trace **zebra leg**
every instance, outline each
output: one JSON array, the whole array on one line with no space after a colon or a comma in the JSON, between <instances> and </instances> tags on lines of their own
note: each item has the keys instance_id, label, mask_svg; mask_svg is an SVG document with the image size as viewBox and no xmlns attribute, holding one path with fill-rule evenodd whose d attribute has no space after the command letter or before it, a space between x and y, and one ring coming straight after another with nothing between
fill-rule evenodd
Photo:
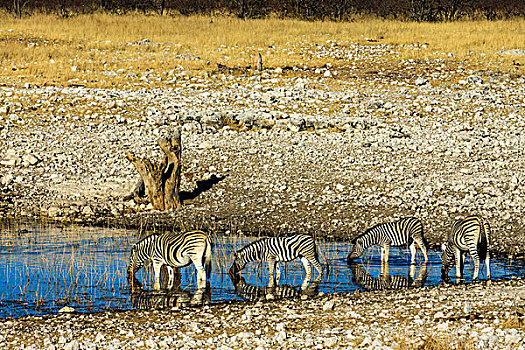
<instances>
[{"instance_id":1,"label":"zebra leg","mask_svg":"<svg viewBox=\"0 0 525 350\"><path fill-rule=\"evenodd\" d=\"M268 261L269 273L269 280L268 287L273 288L275 283L274 274L275 266L276 262L274 258L270 258Z\"/></svg>"},{"instance_id":2,"label":"zebra leg","mask_svg":"<svg viewBox=\"0 0 525 350\"><path fill-rule=\"evenodd\" d=\"M408 280L409 282L409 286L412 286L415 279L415 264L411 264L409 270Z\"/></svg>"},{"instance_id":3,"label":"zebra leg","mask_svg":"<svg viewBox=\"0 0 525 350\"><path fill-rule=\"evenodd\" d=\"M487 280L489 281L491 276L490 267L490 235L489 237L490 228L488 228L485 233L486 239L486 253L485 262L487 270ZM488 222L486 225L488 226Z\"/></svg>"},{"instance_id":4,"label":"zebra leg","mask_svg":"<svg viewBox=\"0 0 525 350\"><path fill-rule=\"evenodd\" d=\"M383 252L381 259L382 262L387 261L388 261L389 255L389 250L390 246L387 244L385 244L382 248L382 254Z\"/></svg>"},{"instance_id":5,"label":"zebra leg","mask_svg":"<svg viewBox=\"0 0 525 350\"><path fill-rule=\"evenodd\" d=\"M301 260L302 264L303 263L306 273L305 279L304 280L301 286L301 289L306 289L311 279L311 267L308 260L304 257L302 257Z\"/></svg>"},{"instance_id":6,"label":"zebra leg","mask_svg":"<svg viewBox=\"0 0 525 350\"><path fill-rule=\"evenodd\" d=\"M385 262L381 262L380 275L385 275L389 274L389 265L388 260Z\"/></svg>"},{"instance_id":7,"label":"zebra leg","mask_svg":"<svg viewBox=\"0 0 525 350\"><path fill-rule=\"evenodd\" d=\"M281 263L277 262L275 267L276 271L276 277L275 275L276 285L278 285L280 280L281 274L280 264Z\"/></svg>"},{"instance_id":8,"label":"zebra leg","mask_svg":"<svg viewBox=\"0 0 525 350\"><path fill-rule=\"evenodd\" d=\"M318 277L313 281L316 282L320 282L323 276L322 266L321 265L317 260L314 259L309 261L312 265L317 271L318 273Z\"/></svg>"},{"instance_id":9,"label":"zebra leg","mask_svg":"<svg viewBox=\"0 0 525 350\"><path fill-rule=\"evenodd\" d=\"M163 264L163 262L158 260L153 259L154 278L155 280L153 289L156 290L160 290L160 285L161 287L160 281L161 271Z\"/></svg>"},{"instance_id":10,"label":"zebra leg","mask_svg":"<svg viewBox=\"0 0 525 350\"><path fill-rule=\"evenodd\" d=\"M169 266L166 266L166 269L168 273L168 281L167 288L169 289L173 288L174 278L174 271L173 267Z\"/></svg>"},{"instance_id":11,"label":"zebra leg","mask_svg":"<svg viewBox=\"0 0 525 350\"><path fill-rule=\"evenodd\" d=\"M409 248L411 255L411 265L414 265L415 263L416 248L415 244L416 244L414 240L410 245Z\"/></svg>"},{"instance_id":12,"label":"zebra leg","mask_svg":"<svg viewBox=\"0 0 525 350\"><path fill-rule=\"evenodd\" d=\"M461 251L457 248L455 248L455 255L456 273L456 277L461 279L462 277L463 270L462 265L462 260Z\"/></svg>"},{"instance_id":13,"label":"zebra leg","mask_svg":"<svg viewBox=\"0 0 525 350\"><path fill-rule=\"evenodd\" d=\"M486 266L487 270L487 280L490 280L491 275L490 268L490 251L487 249L485 261Z\"/></svg>"},{"instance_id":14,"label":"zebra leg","mask_svg":"<svg viewBox=\"0 0 525 350\"><path fill-rule=\"evenodd\" d=\"M202 259L194 259L193 262L197 271L197 286L199 289L207 287L206 286L206 272L202 263Z\"/></svg>"},{"instance_id":15,"label":"zebra leg","mask_svg":"<svg viewBox=\"0 0 525 350\"><path fill-rule=\"evenodd\" d=\"M473 277L473 281L477 281L479 277L479 271L480 261L478 253L476 247L470 249L470 253L474 263L474 270Z\"/></svg>"},{"instance_id":16,"label":"zebra leg","mask_svg":"<svg viewBox=\"0 0 525 350\"><path fill-rule=\"evenodd\" d=\"M428 262L428 258L427 251L426 247L422 240L417 240L416 242L420 249L424 255L425 259L425 263Z\"/></svg>"},{"instance_id":17,"label":"zebra leg","mask_svg":"<svg viewBox=\"0 0 525 350\"><path fill-rule=\"evenodd\" d=\"M173 286L171 286L175 289L177 289L181 287L181 277L180 268L173 268L173 272L174 278Z\"/></svg>"}]
</instances>

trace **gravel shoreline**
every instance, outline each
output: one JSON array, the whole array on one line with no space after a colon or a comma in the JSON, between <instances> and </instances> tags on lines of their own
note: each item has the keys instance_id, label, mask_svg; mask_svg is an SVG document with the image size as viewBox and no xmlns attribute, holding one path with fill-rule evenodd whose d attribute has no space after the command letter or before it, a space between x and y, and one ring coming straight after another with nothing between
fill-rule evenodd
<instances>
[{"instance_id":1,"label":"gravel shoreline","mask_svg":"<svg viewBox=\"0 0 525 350\"><path fill-rule=\"evenodd\" d=\"M309 298L230 303L193 308L175 308L167 310L108 312L89 314L66 314L5 320L0 323L0 349L172 349L288 349L363 348L368 349L435 348L525 349L525 279L504 280L465 285L429 287L393 291L324 295Z\"/></svg>"}]
</instances>

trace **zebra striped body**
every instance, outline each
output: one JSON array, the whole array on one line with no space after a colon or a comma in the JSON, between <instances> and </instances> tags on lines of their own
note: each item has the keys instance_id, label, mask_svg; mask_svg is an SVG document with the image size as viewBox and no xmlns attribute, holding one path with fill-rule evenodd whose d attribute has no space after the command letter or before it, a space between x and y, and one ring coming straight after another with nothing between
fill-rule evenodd
<instances>
[{"instance_id":1,"label":"zebra striped body","mask_svg":"<svg viewBox=\"0 0 525 350\"><path fill-rule=\"evenodd\" d=\"M462 278L463 274L464 259L467 252L471 255L474 265L473 281L478 280L480 260L485 260L487 268L487 280L490 280L490 237L491 231L488 222L480 216L469 216L462 220L457 221L453 226L450 234L447 243L443 245L443 252L442 257L443 263L441 273L442 280L448 281L448 274L452 267L456 264L456 278Z\"/></svg>"},{"instance_id":2,"label":"zebra striped body","mask_svg":"<svg viewBox=\"0 0 525 350\"><path fill-rule=\"evenodd\" d=\"M274 277L274 273L276 262L285 262L300 258L306 271L306 276L302 285L302 289L306 288L311 278L311 270L310 263L320 273L314 282L319 282L323 274L321 266L318 260L318 255L315 243L312 237L307 235L300 234L288 237L276 237L260 239L240 249L235 255L234 261L230 271L230 276L235 279L249 262L258 261L264 261L268 262L269 268L269 287L273 287L275 282ZM280 276L280 268L277 264L277 284Z\"/></svg>"},{"instance_id":3,"label":"zebra striped body","mask_svg":"<svg viewBox=\"0 0 525 350\"><path fill-rule=\"evenodd\" d=\"M158 235L152 235L145 238L137 243L133 246L128 265L128 280L136 281L135 274L139 269L152 263L154 268L155 278L154 290L160 290L160 276L162 266L166 264L169 276L168 288L173 287L173 282L174 268L178 268L186 266L193 262L197 270L197 282L198 288L204 288L206 285L206 281L211 272L211 254L212 246L208 235L201 231L190 231L178 235L170 232Z\"/></svg>"},{"instance_id":4,"label":"zebra striped body","mask_svg":"<svg viewBox=\"0 0 525 350\"><path fill-rule=\"evenodd\" d=\"M420 220L411 216L410 218L405 218L395 222L379 224L369 229L359 236L353 242L354 245L351 252L348 257L349 260L355 259L361 256L365 250L372 246L379 245L382 247L381 254L381 262L388 261L389 250L390 246L397 246L408 245L411 253L411 263L415 264L416 247L416 243L422 251L425 257L425 262L428 262L426 243L423 234L423 228Z\"/></svg>"},{"instance_id":5,"label":"zebra striped body","mask_svg":"<svg viewBox=\"0 0 525 350\"><path fill-rule=\"evenodd\" d=\"M352 281L358 286L365 291L384 290L395 290L407 288L419 287L423 287L428 277L427 268L427 264L422 264L419 272L417 278L415 278L415 265L411 263L408 275L390 275L388 263L382 264L380 277L374 277L367 272L362 264L355 262L351 262L350 266L352 273Z\"/></svg>"}]
</instances>

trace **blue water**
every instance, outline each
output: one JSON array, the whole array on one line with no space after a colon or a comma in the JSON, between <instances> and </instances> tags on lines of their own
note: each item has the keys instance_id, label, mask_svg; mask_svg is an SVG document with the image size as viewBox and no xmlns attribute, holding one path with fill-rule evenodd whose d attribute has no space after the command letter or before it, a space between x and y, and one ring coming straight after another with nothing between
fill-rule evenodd
<instances>
[{"instance_id":1,"label":"blue water","mask_svg":"<svg viewBox=\"0 0 525 350\"><path fill-rule=\"evenodd\" d=\"M152 307L172 307L189 305L198 296L208 302L215 303L230 300L251 300L262 298L296 297L304 293L317 293L350 292L355 290L394 289L401 287L412 287L436 285L440 283L441 256L439 252L429 251L429 264L422 266L422 254L418 252L418 263L411 271L409 250L401 248L391 248L389 266L381 268L378 248L370 248L358 261L357 265L349 266L346 259L352 245L350 243L317 240L321 263L329 266L329 272L317 287L307 291L299 290L306 273L299 260L281 265L282 275L278 288L268 289L268 269L266 263L250 263L242 273L243 280L236 290L228 275L234 252L255 239L246 237L215 237L210 289L201 294L196 291L196 274L193 266L181 269L181 289L174 292L154 294L151 290L153 283L152 269L142 270L136 276L146 285L142 293L130 295L126 275L126 266L131 246L137 239L135 232L123 230L79 227L60 228L50 225L42 225L22 228L4 228L0 233L0 280L4 281L0 286L0 318L53 314L65 306L70 306L81 312ZM492 278L524 276L525 268L522 262L491 259ZM470 282L473 268L469 258L464 266L466 283ZM486 279L484 265L479 278ZM449 276L456 275L454 267Z\"/></svg>"}]
</instances>

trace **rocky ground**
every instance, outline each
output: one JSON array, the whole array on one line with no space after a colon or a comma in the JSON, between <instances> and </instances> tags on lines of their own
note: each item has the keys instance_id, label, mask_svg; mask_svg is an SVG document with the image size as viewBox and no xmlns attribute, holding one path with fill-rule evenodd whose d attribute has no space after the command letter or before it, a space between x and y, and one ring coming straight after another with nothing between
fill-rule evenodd
<instances>
[{"instance_id":1,"label":"rocky ground","mask_svg":"<svg viewBox=\"0 0 525 350\"><path fill-rule=\"evenodd\" d=\"M111 312L92 314L63 314L51 316L6 320L0 323L0 349L209 349L344 349L353 348L376 349L407 349L416 348L439 349L525 349L525 281L521 278L506 281L478 284L349 294L345 295L321 295L311 298L291 299L272 301L241 302L192 308L146 311Z\"/></svg>"},{"instance_id":2,"label":"rocky ground","mask_svg":"<svg viewBox=\"0 0 525 350\"><path fill-rule=\"evenodd\" d=\"M214 227L221 231L271 234L307 232L320 236L350 239L374 224L413 214L423 220L428 241L434 246L445 240L450 226L458 218L475 212L486 217L493 227L493 251L514 256L525 255L525 235L522 228L525 219L524 172L525 80L522 74L499 70L497 62L481 64L475 60L455 60L453 54L437 53L434 60L399 59L387 64L383 57L396 54L397 46L329 41L324 45L297 48L307 55L345 62L339 65L274 67L261 71L223 68L200 74L182 68L161 72L101 71L103 77L129 82L125 88L106 89L85 87L79 82L71 82L67 87L22 85L4 77L0 91L0 210L3 217L32 217L109 225L115 224L145 226L160 222L187 227ZM138 174L125 157L127 150L144 157L161 158L156 139L175 128L182 128L184 209L164 215L125 199L137 183ZM500 52L521 59L522 51Z\"/></svg>"}]
</instances>

